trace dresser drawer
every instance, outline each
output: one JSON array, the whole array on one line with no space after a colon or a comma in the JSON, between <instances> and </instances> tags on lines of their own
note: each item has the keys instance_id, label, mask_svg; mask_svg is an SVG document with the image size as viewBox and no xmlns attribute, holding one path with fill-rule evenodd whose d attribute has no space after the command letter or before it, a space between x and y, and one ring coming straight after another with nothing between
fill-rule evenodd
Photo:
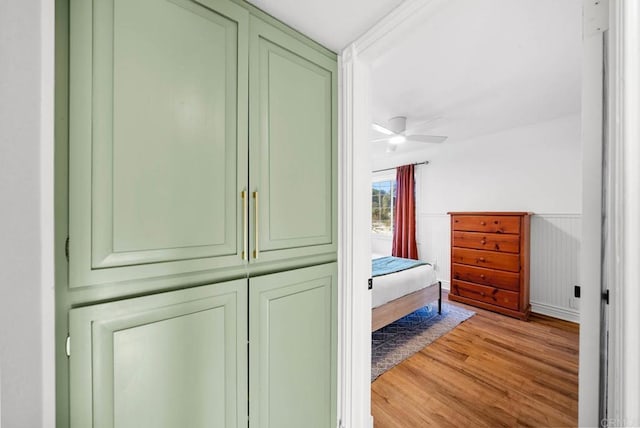
<instances>
[{"instance_id":1,"label":"dresser drawer","mask_svg":"<svg viewBox=\"0 0 640 428\"><path fill-rule=\"evenodd\" d=\"M453 236L453 246L458 247L471 248L513 253L519 253L520 245L520 237L517 235L493 233L470 232L464 231L454 231Z\"/></svg>"},{"instance_id":2,"label":"dresser drawer","mask_svg":"<svg viewBox=\"0 0 640 428\"><path fill-rule=\"evenodd\" d=\"M454 231L471 231L497 233L516 234L520 233L520 216L493 216L471 215L461 215L453 217L452 227Z\"/></svg>"},{"instance_id":3,"label":"dresser drawer","mask_svg":"<svg viewBox=\"0 0 640 428\"><path fill-rule=\"evenodd\" d=\"M499 288L515 291L519 291L520 285L520 274L510 272L488 269L457 264L453 264L452 269L452 278L458 280L486 285L490 285Z\"/></svg>"},{"instance_id":4,"label":"dresser drawer","mask_svg":"<svg viewBox=\"0 0 640 428\"><path fill-rule=\"evenodd\" d=\"M452 283L452 288L454 293L460 296L514 310L519 310L519 293L504 290L492 287L475 284L454 280Z\"/></svg>"},{"instance_id":5,"label":"dresser drawer","mask_svg":"<svg viewBox=\"0 0 640 428\"><path fill-rule=\"evenodd\" d=\"M520 256L515 254L504 253L489 251L469 249L454 247L452 250L452 263L456 263L461 264L477 266L492 269L497 269L515 272L520 272Z\"/></svg>"}]
</instances>

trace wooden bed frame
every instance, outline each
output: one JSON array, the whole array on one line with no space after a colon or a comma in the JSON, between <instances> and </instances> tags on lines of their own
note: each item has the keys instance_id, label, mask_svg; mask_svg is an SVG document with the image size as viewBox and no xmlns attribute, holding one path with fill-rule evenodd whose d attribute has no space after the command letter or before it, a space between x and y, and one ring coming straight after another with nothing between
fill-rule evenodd
<instances>
[{"instance_id":1,"label":"wooden bed frame","mask_svg":"<svg viewBox=\"0 0 640 428\"><path fill-rule=\"evenodd\" d=\"M395 321L436 300L438 301L438 312L440 315L442 302L441 295L441 282L439 281L427 287L391 301L372 310L372 331L375 331Z\"/></svg>"}]
</instances>

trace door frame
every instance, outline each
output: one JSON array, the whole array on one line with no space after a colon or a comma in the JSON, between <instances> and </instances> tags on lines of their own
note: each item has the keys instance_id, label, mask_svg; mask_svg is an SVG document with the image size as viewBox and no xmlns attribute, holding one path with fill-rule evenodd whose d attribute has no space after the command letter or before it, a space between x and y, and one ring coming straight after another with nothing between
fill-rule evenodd
<instances>
[{"instance_id":1,"label":"door frame","mask_svg":"<svg viewBox=\"0 0 640 428\"><path fill-rule=\"evenodd\" d=\"M604 281L609 285L610 299L609 311L608 376L607 415L606 426L640 426L640 410L637 404L640 399L640 369L637 362L640 357L640 340L637 333L640 326L640 315L637 310L640 305L640 266L637 262L640 258L640 172L638 168L640 161L640 124L637 119L640 113L640 3L633 1L614 1L609 4L608 71L608 97L609 127L607 136L609 141L609 166L607 176L611 214L606 233L611 241L608 249L612 267L611 272Z\"/></svg>"},{"instance_id":2,"label":"door frame","mask_svg":"<svg viewBox=\"0 0 640 428\"><path fill-rule=\"evenodd\" d=\"M370 69L377 57L441 7L443 0L407 0L341 52L340 75L341 106L340 183L339 270L340 274L339 333L339 410L341 427L372 427L370 380L370 306L371 296L365 285L370 275L370 214L368 208L371 168L367 138L370 120ZM600 314L600 266L601 230L600 226L601 182L601 172L602 130L602 30L606 28L601 26L590 39L585 35L583 45L583 74L589 75L582 87L588 91L583 100L584 117L594 119L582 128L587 152L582 168L591 174L583 174L583 211L586 206L592 214L583 220L582 266L581 271L583 294L581 309L583 325L580 342L581 349L590 349L593 353L581 352L579 425L596 425L598 416L599 319L585 314ZM610 7L606 1L584 0L585 13L591 6ZM627 22L627 31L617 39L615 48L632 35ZM637 172L629 171L623 181L640 181ZM627 315L626 326L639 325L638 320ZM596 23L583 14L585 28ZM612 88L613 98L621 95L621 88ZM629 277L640 278L640 274L637 270L629 273ZM595 265L585 264L584 260L595 260ZM635 5L625 5L626 9L637 9ZM639 27L637 21L632 24L634 31ZM631 328L623 341L628 342ZM635 213L640 212L640 207L635 206ZM637 104L633 113L640 111ZM615 195L619 204L621 195ZM594 182L593 175L599 176Z\"/></svg>"},{"instance_id":3,"label":"door frame","mask_svg":"<svg viewBox=\"0 0 640 428\"><path fill-rule=\"evenodd\" d=\"M579 368L578 402L579 426L598 426L600 407L600 341L601 321L602 245L603 139L603 97L604 31L607 27L607 23L605 2L600 5L590 0L583 0L582 76L582 104L581 115L582 137L582 236L580 245L579 279L581 288L580 307Z\"/></svg>"},{"instance_id":4,"label":"door frame","mask_svg":"<svg viewBox=\"0 0 640 428\"><path fill-rule=\"evenodd\" d=\"M370 375L371 367L371 293L366 286L371 275L371 215L370 211L371 163L368 139L371 120L370 113L370 72L372 64L389 46L402 39L409 32L445 4L447 0L405 0L358 39L345 48L339 56L340 127L339 156L339 233L338 260L339 264L338 401L339 428L349 428L372 427Z\"/></svg>"}]
</instances>

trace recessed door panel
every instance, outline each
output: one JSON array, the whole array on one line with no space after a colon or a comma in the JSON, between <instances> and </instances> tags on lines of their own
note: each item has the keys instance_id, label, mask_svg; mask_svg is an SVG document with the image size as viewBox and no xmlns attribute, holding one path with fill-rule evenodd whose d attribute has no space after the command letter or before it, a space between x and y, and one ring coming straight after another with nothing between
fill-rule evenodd
<instances>
[{"instance_id":1,"label":"recessed door panel","mask_svg":"<svg viewBox=\"0 0 640 428\"><path fill-rule=\"evenodd\" d=\"M113 198L110 210L113 214L113 231L104 235L105 240L112 237L111 253L126 253L173 248L219 246L218 252L234 253L234 192L226 192L228 182L235 182L235 134L233 124L226 126L228 110L233 123L236 96L227 96L227 86L235 87L235 79L226 79L227 70L234 76L233 54L226 62L226 46L237 44L235 24L201 8L164 0L115 0L114 21L113 61L105 60L105 68L113 66L113 88L104 91L105 99L99 99L96 92L96 106L113 110L112 165L102 176L111 179ZM102 182L95 180L96 205L105 198L100 197ZM168 25L180 29L179 33L167 30ZM96 159L96 165L104 165L101 159ZM95 264L100 265L103 261L97 258ZM211 221L227 218L231 221ZM109 70L99 70L107 75Z\"/></svg>"},{"instance_id":2,"label":"recessed door panel","mask_svg":"<svg viewBox=\"0 0 640 428\"><path fill-rule=\"evenodd\" d=\"M228 427L241 426L246 420L246 280L231 282L77 309L70 311L71 341L70 372L71 376L71 427L174 427L178 426L201 427Z\"/></svg>"},{"instance_id":3,"label":"recessed door panel","mask_svg":"<svg viewBox=\"0 0 640 428\"><path fill-rule=\"evenodd\" d=\"M247 12L226 0L108 0L88 2L72 0L71 29L73 35L71 49L70 225L71 279L72 287L119 281L186 271L242 264L241 193L247 186L246 114L247 62ZM184 261L170 268L152 265Z\"/></svg>"},{"instance_id":4,"label":"recessed door panel","mask_svg":"<svg viewBox=\"0 0 640 428\"><path fill-rule=\"evenodd\" d=\"M250 187L258 193L258 210L254 210L258 224L258 250L265 255L281 250L334 244L335 213L335 177L337 173L335 162L335 62L255 19L252 23L251 54L251 151ZM327 249L317 248L321 252Z\"/></svg>"},{"instance_id":5,"label":"recessed door panel","mask_svg":"<svg viewBox=\"0 0 640 428\"><path fill-rule=\"evenodd\" d=\"M250 427L276 427L281 428L296 427L335 427L336 325L336 265L333 263L250 279Z\"/></svg>"}]
</instances>

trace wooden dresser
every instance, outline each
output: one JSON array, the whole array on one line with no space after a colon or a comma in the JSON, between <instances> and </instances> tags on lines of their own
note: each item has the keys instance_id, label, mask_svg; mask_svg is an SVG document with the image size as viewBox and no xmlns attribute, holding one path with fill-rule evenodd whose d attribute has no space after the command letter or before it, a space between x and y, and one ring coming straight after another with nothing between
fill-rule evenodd
<instances>
[{"instance_id":1,"label":"wooden dresser","mask_svg":"<svg viewBox=\"0 0 640 428\"><path fill-rule=\"evenodd\" d=\"M451 288L449 299L526 320L530 314L529 291L529 269L530 213L524 212L450 212L451 220Z\"/></svg>"}]
</instances>

